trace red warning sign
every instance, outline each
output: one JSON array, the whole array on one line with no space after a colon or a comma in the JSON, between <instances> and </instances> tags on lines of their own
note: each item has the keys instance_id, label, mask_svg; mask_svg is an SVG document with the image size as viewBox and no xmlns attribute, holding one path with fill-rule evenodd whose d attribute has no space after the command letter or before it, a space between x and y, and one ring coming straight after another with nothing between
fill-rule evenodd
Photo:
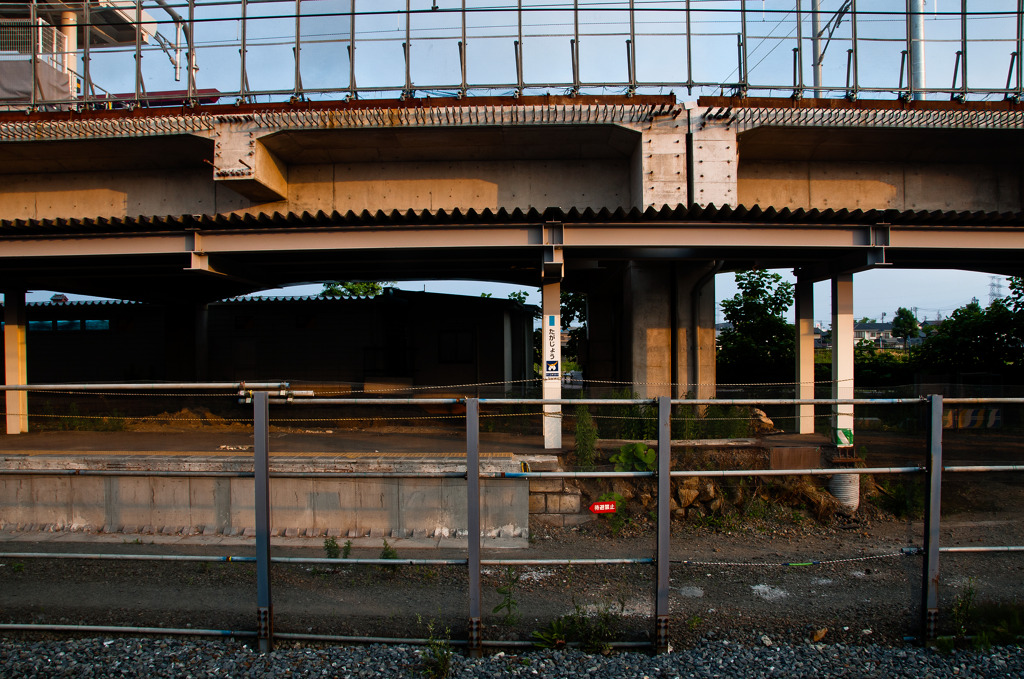
<instances>
[{"instance_id":1,"label":"red warning sign","mask_svg":"<svg viewBox=\"0 0 1024 679\"><path fill-rule=\"evenodd\" d=\"M617 510L617 505L615 501L602 501L592 503L589 508L591 512L596 514L611 513L615 513Z\"/></svg>"}]
</instances>

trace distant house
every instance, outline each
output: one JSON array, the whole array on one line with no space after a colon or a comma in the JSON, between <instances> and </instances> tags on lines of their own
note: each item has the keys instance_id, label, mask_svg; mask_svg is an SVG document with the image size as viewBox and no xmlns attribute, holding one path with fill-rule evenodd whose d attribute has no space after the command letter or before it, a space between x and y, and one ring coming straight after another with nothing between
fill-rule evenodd
<instances>
[{"instance_id":1,"label":"distant house","mask_svg":"<svg viewBox=\"0 0 1024 679\"><path fill-rule=\"evenodd\" d=\"M895 347L902 346L902 339L892 336L892 323L866 322L859 322L854 324L854 339L855 343L867 342L880 347Z\"/></svg>"}]
</instances>

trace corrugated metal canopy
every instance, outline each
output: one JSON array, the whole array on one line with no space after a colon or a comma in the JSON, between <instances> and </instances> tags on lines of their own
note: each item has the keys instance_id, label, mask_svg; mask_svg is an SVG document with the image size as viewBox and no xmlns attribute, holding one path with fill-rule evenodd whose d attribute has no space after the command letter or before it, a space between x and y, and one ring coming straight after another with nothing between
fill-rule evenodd
<instances>
[{"instance_id":1,"label":"corrugated metal canopy","mask_svg":"<svg viewBox=\"0 0 1024 679\"><path fill-rule=\"evenodd\" d=\"M0 237L16 235L142 233L188 230L249 230L295 228L380 226L436 226L530 224L560 223L567 224L634 224L663 222L704 224L785 225L796 227L804 225L875 225L943 227L977 227L1024 226L1024 211L1000 212L798 209L751 206L666 206L660 208L607 210L550 208L544 209L451 210L332 212L278 213L123 217L80 219L64 219L0 220Z\"/></svg>"}]
</instances>

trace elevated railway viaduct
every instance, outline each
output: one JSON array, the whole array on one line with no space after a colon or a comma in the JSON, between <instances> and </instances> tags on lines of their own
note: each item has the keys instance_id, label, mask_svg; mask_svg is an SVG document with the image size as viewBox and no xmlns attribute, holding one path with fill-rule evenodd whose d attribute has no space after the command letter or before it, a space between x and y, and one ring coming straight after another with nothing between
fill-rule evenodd
<instances>
[{"instance_id":1,"label":"elevated railway viaduct","mask_svg":"<svg viewBox=\"0 0 1024 679\"><path fill-rule=\"evenodd\" d=\"M1019 276L1024 270L1024 108L1017 103L714 98L679 104L673 96L548 96L147 108L130 110L0 114L0 281L5 297L5 383L26 384L25 290L48 289L168 304L181 320L183 354L193 356L204 304L220 298L289 284L324 280L473 279L542 286L545 334L558 331L560 290L588 293L590 329L586 360L588 379L629 382L640 395L714 394L714 274L753 267L791 267L797 272L798 397L813 394L812 282L832 280L835 397L852 396L853 275L873 267L956 268ZM9 391L6 400L8 433L27 431L25 392ZM545 348L545 396L560 393L559 342ZM202 378L202 362L193 360L181 378ZM811 412L800 411L799 431L813 431ZM556 425L545 434L549 448L561 445ZM835 425L852 428L852 414L842 413Z\"/></svg>"}]
</instances>

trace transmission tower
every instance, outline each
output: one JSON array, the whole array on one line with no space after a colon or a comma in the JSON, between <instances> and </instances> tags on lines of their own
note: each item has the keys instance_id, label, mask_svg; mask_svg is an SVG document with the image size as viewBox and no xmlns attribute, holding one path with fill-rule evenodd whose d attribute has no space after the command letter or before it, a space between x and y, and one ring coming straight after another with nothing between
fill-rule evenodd
<instances>
[{"instance_id":1,"label":"transmission tower","mask_svg":"<svg viewBox=\"0 0 1024 679\"><path fill-rule=\"evenodd\" d=\"M995 275L990 276L989 295L989 304L991 305L995 300L1003 297L1003 280L1001 276Z\"/></svg>"}]
</instances>

